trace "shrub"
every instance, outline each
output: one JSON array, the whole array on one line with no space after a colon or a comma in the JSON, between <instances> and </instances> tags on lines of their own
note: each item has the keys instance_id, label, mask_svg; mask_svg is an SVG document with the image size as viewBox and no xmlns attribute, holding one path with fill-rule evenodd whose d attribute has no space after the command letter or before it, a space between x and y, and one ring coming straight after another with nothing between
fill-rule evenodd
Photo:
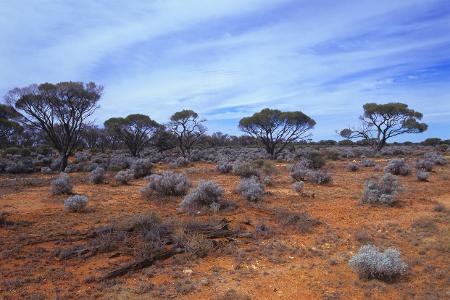
<instances>
[{"instance_id":1,"label":"shrub","mask_svg":"<svg viewBox=\"0 0 450 300\"><path fill-rule=\"evenodd\" d=\"M233 165L231 163L224 161L219 161L217 164L216 169L221 173L229 173L233 169Z\"/></svg>"},{"instance_id":2,"label":"shrub","mask_svg":"<svg viewBox=\"0 0 450 300\"><path fill-rule=\"evenodd\" d=\"M259 173L257 169L252 163L248 162L236 162L233 166L233 174L241 177L248 178L252 177L253 176L259 176Z\"/></svg>"},{"instance_id":3,"label":"shrub","mask_svg":"<svg viewBox=\"0 0 450 300\"><path fill-rule=\"evenodd\" d=\"M302 193L304 188L304 182L302 181L298 181L292 184L292 190L298 193Z\"/></svg>"},{"instance_id":4,"label":"shrub","mask_svg":"<svg viewBox=\"0 0 450 300\"><path fill-rule=\"evenodd\" d=\"M251 164L256 168L260 170L263 174L269 175L277 173L277 170L274 164L270 161L261 159L258 159L251 162Z\"/></svg>"},{"instance_id":5,"label":"shrub","mask_svg":"<svg viewBox=\"0 0 450 300\"><path fill-rule=\"evenodd\" d=\"M370 179L365 183L363 195L362 199L362 203L381 204L393 205L395 203L397 194L401 191L401 188L396 177L390 173L385 173L383 177L378 180Z\"/></svg>"},{"instance_id":6,"label":"shrub","mask_svg":"<svg viewBox=\"0 0 450 300\"><path fill-rule=\"evenodd\" d=\"M347 170L353 172L357 172L355 171L359 170L359 166L358 164L354 162L350 162L347 166Z\"/></svg>"},{"instance_id":7,"label":"shrub","mask_svg":"<svg viewBox=\"0 0 450 300\"><path fill-rule=\"evenodd\" d=\"M180 204L181 209L186 211L190 211L201 208L208 208L214 203L218 203L222 198L225 190L212 180L206 181L201 180L195 189L191 190L184 198Z\"/></svg>"},{"instance_id":8,"label":"shrub","mask_svg":"<svg viewBox=\"0 0 450 300\"><path fill-rule=\"evenodd\" d=\"M429 173L423 169L418 169L416 173L416 177L418 181L428 181Z\"/></svg>"},{"instance_id":9,"label":"shrub","mask_svg":"<svg viewBox=\"0 0 450 300\"><path fill-rule=\"evenodd\" d=\"M411 171L409 167L403 159L393 159L388 162L388 163L384 170L385 173L390 173L394 175L400 175L405 176L410 175Z\"/></svg>"},{"instance_id":10,"label":"shrub","mask_svg":"<svg viewBox=\"0 0 450 300\"><path fill-rule=\"evenodd\" d=\"M262 183L267 186L273 185L272 184L272 177L270 176L264 176L262 179Z\"/></svg>"},{"instance_id":11,"label":"shrub","mask_svg":"<svg viewBox=\"0 0 450 300\"><path fill-rule=\"evenodd\" d=\"M420 159L422 160L417 160L415 166L417 170L432 171L433 166L434 162L428 159Z\"/></svg>"},{"instance_id":12,"label":"shrub","mask_svg":"<svg viewBox=\"0 0 450 300\"><path fill-rule=\"evenodd\" d=\"M371 159L363 158L361 162L361 164L365 167L374 167L375 165L375 161Z\"/></svg>"},{"instance_id":13,"label":"shrub","mask_svg":"<svg viewBox=\"0 0 450 300\"><path fill-rule=\"evenodd\" d=\"M190 164L190 160L186 158L181 156L172 161L169 165L172 167L177 168L182 167L186 167Z\"/></svg>"},{"instance_id":14,"label":"shrub","mask_svg":"<svg viewBox=\"0 0 450 300\"><path fill-rule=\"evenodd\" d=\"M136 159L131 166L130 170L133 172L134 178L138 179L146 176L151 174L151 173L153 166L152 162L148 159Z\"/></svg>"},{"instance_id":15,"label":"shrub","mask_svg":"<svg viewBox=\"0 0 450 300\"><path fill-rule=\"evenodd\" d=\"M307 179L307 176L309 171L305 164L301 162L300 162L293 165L289 166L289 168L291 172L291 177L296 181L303 181Z\"/></svg>"},{"instance_id":16,"label":"shrub","mask_svg":"<svg viewBox=\"0 0 450 300\"><path fill-rule=\"evenodd\" d=\"M72 192L73 186L67 173L62 172L58 177L51 182L51 192L53 195L66 194L71 194Z\"/></svg>"},{"instance_id":17,"label":"shrub","mask_svg":"<svg viewBox=\"0 0 450 300\"><path fill-rule=\"evenodd\" d=\"M295 228L297 230L302 233L306 233L311 232L312 228L322 223L318 220L313 218L306 212L294 212L284 209L280 209L276 211L276 218L282 225Z\"/></svg>"},{"instance_id":18,"label":"shrub","mask_svg":"<svg viewBox=\"0 0 450 300\"><path fill-rule=\"evenodd\" d=\"M48 167L42 167L41 169L41 173L44 174L48 174L52 173L52 169Z\"/></svg>"},{"instance_id":19,"label":"shrub","mask_svg":"<svg viewBox=\"0 0 450 300\"><path fill-rule=\"evenodd\" d=\"M123 170L118 172L114 177L116 181L120 184L128 184L134 177L134 175L132 171L128 169L127 170Z\"/></svg>"},{"instance_id":20,"label":"shrub","mask_svg":"<svg viewBox=\"0 0 450 300\"><path fill-rule=\"evenodd\" d=\"M105 178L105 171L103 168L99 167L98 167L92 171L89 175L89 181L94 184L100 184L104 182Z\"/></svg>"},{"instance_id":21,"label":"shrub","mask_svg":"<svg viewBox=\"0 0 450 300\"><path fill-rule=\"evenodd\" d=\"M81 212L85 211L88 203L88 199L87 196L81 195L75 195L68 198L64 201L64 206L67 211L72 212Z\"/></svg>"},{"instance_id":22,"label":"shrub","mask_svg":"<svg viewBox=\"0 0 450 300\"><path fill-rule=\"evenodd\" d=\"M264 185L259 181L257 177L251 177L249 178L243 178L241 179L239 184L236 189L236 193L237 192L243 196L249 201L256 202L260 200L264 193Z\"/></svg>"},{"instance_id":23,"label":"shrub","mask_svg":"<svg viewBox=\"0 0 450 300\"><path fill-rule=\"evenodd\" d=\"M309 164L308 168L319 169L323 167L326 163L326 159L325 158L321 153L315 150L308 150L303 153L299 154L302 158L302 160L307 160Z\"/></svg>"},{"instance_id":24,"label":"shrub","mask_svg":"<svg viewBox=\"0 0 450 300\"><path fill-rule=\"evenodd\" d=\"M358 253L349 260L349 264L352 269L357 272L360 278L373 279L373 278L386 281L392 281L406 274L408 268L407 264L402 261L400 257L401 255L397 249L391 248L381 251L376 247L372 245L364 245L359 249Z\"/></svg>"},{"instance_id":25,"label":"shrub","mask_svg":"<svg viewBox=\"0 0 450 300\"><path fill-rule=\"evenodd\" d=\"M307 176L308 180L314 183L319 184L324 184L332 182L332 177L327 171L321 170L310 170L307 174Z\"/></svg>"},{"instance_id":26,"label":"shrub","mask_svg":"<svg viewBox=\"0 0 450 300\"><path fill-rule=\"evenodd\" d=\"M440 154L439 154L435 152L429 152L424 154L424 158L432 162L436 165L446 165L447 163L447 159Z\"/></svg>"},{"instance_id":27,"label":"shrub","mask_svg":"<svg viewBox=\"0 0 450 300\"><path fill-rule=\"evenodd\" d=\"M29 157L17 157L16 156L15 161L8 161L5 167L5 172L8 173L18 174L19 173L29 173L34 171L33 163L31 158Z\"/></svg>"},{"instance_id":28,"label":"shrub","mask_svg":"<svg viewBox=\"0 0 450 300\"><path fill-rule=\"evenodd\" d=\"M157 174L153 174L148 178L149 180L148 185L141 190L141 194L145 197L149 197L153 194L157 194L167 196L180 196L186 194L191 185L191 184L185 174L180 173L176 173L171 171L164 171L161 175Z\"/></svg>"}]
</instances>

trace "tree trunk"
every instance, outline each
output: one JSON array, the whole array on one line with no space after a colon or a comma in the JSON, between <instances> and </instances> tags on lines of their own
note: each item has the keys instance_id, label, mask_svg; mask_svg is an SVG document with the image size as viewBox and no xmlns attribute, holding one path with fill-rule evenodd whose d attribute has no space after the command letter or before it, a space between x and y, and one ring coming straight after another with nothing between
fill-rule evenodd
<instances>
[{"instance_id":1,"label":"tree trunk","mask_svg":"<svg viewBox=\"0 0 450 300\"><path fill-rule=\"evenodd\" d=\"M386 140L381 139L383 140L378 141L376 149L377 151L381 151L382 149L386 144Z\"/></svg>"},{"instance_id":2,"label":"tree trunk","mask_svg":"<svg viewBox=\"0 0 450 300\"><path fill-rule=\"evenodd\" d=\"M61 172L65 172L64 171L68 164L68 155L69 157L68 153L65 153L63 152L59 154L61 155L60 170Z\"/></svg>"}]
</instances>

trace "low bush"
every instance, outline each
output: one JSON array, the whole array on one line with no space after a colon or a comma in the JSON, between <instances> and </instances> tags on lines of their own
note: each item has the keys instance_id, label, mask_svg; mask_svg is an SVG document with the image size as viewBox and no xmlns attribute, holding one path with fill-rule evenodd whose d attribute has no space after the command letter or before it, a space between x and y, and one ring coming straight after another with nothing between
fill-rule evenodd
<instances>
[{"instance_id":1,"label":"low bush","mask_svg":"<svg viewBox=\"0 0 450 300\"><path fill-rule=\"evenodd\" d=\"M219 161L217 164L216 168L220 173L224 173L225 174L231 172L233 168L233 165L230 163L226 161Z\"/></svg>"},{"instance_id":2,"label":"low bush","mask_svg":"<svg viewBox=\"0 0 450 300\"><path fill-rule=\"evenodd\" d=\"M353 172L355 172L359 170L359 166L358 164L354 162L350 162L347 166L347 170Z\"/></svg>"},{"instance_id":3,"label":"low bush","mask_svg":"<svg viewBox=\"0 0 450 300\"><path fill-rule=\"evenodd\" d=\"M445 157L438 153L434 152L428 152L424 154L424 158L427 160L431 161L433 164L438 165L446 165L448 161L447 160Z\"/></svg>"},{"instance_id":4,"label":"low bush","mask_svg":"<svg viewBox=\"0 0 450 300\"><path fill-rule=\"evenodd\" d=\"M65 209L69 212L81 212L85 211L88 203L88 197L83 195L75 195L68 198L64 201L64 205Z\"/></svg>"},{"instance_id":5,"label":"low bush","mask_svg":"<svg viewBox=\"0 0 450 300\"><path fill-rule=\"evenodd\" d=\"M405 176L410 175L411 171L405 160L401 159L393 159L388 162L388 163L384 170L385 173L390 173L394 175L400 175Z\"/></svg>"},{"instance_id":6,"label":"low bush","mask_svg":"<svg viewBox=\"0 0 450 300\"><path fill-rule=\"evenodd\" d=\"M375 179L370 179L365 182L364 190L362 198L362 203L379 204L383 204L392 205L396 202L396 198L397 194L401 191L401 187L396 177L390 173L385 173L383 177L377 180Z\"/></svg>"},{"instance_id":7,"label":"low bush","mask_svg":"<svg viewBox=\"0 0 450 300\"><path fill-rule=\"evenodd\" d=\"M118 172L114 177L117 183L122 184L128 184L134 177L134 175L132 171L128 169L127 170L123 170Z\"/></svg>"},{"instance_id":8,"label":"low bush","mask_svg":"<svg viewBox=\"0 0 450 300\"><path fill-rule=\"evenodd\" d=\"M418 181L428 181L429 173L423 169L418 169L416 173L416 177Z\"/></svg>"},{"instance_id":9,"label":"low bush","mask_svg":"<svg viewBox=\"0 0 450 300\"><path fill-rule=\"evenodd\" d=\"M365 158L364 157L361 161L361 165L365 167L374 167L375 165L375 161L371 159Z\"/></svg>"},{"instance_id":10,"label":"low bush","mask_svg":"<svg viewBox=\"0 0 450 300\"><path fill-rule=\"evenodd\" d=\"M93 184L100 184L104 182L105 178L105 171L103 168L99 167L98 167L92 171L91 172L89 175L89 181Z\"/></svg>"},{"instance_id":11,"label":"low bush","mask_svg":"<svg viewBox=\"0 0 450 300\"><path fill-rule=\"evenodd\" d=\"M408 269L408 265L401 260L401 254L397 249L391 248L381 251L376 247L372 245L364 245L359 249L358 253L349 260L350 267L358 274L360 278L369 279L377 279L385 281L392 281L406 274Z\"/></svg>"},{"instance_id":12,"label":"low bush","mask_svg":"<svg viewBox=\"0 0 450 300\"><path fill-rule=\"evenodd\" d=\"M190 160L184 157L181 156L177 158L169 163L170 167L175 168L186 167L190 164Z\"/></svg>"},{"instance_id":13,"label":"low bush","mask_svg":"<svg viewBox=\"0 0 450 300\"><path fill-rule=\"evenodd\" d=\"M305 164L301 162L288 166L288 170L291 172L290 174L292 178L296 181L305 181L307 178L309 170Z\"/></svg>"},{"instance_id":14,"label":"low bush","mask_svg":"<svg viewBox=\"0 0 450 300\"><path fill-rule=\"evenodd\" d=\"M297 181L292 184L292 190L298 193L302 193L304 188L304 182L302 181Z\"/></svg>"},{"instance_id":15,"label":"low bush","mask_svg":"<svg viewBox=\"0 0 450 300\"><path fill-rule=\"evenodd\" d=\"M319 151L313 150L306 150L301 152L299 155L302 161L303 160L308 161L308 168L319 169L323 167L326 163L326 160L324 156Z\"/></svg>"},{"instance_id":16,"label":"low bush","mask_svg":"<svg viewBox=\"0 0 450 300\"><path fill-rule=\"evenodd\" d=\"M180 173L176 173L171 171L166 171L161 174L153 174L148 177L149 182L148 182L147 186L141 189L141 194L148 199L151 195L156 194L164 196L180 196L186 194L191 185L191 184L185 174Z\"/></svg>"},{"instance_id":17,"label":"low bush","mask_svg":"<svg viewBox=\"0 0 450 300\"><path fill-rule=\"evenodd\" d=\"M48 174L52 173L52 169L48 167L42 167L41 169L41 173L44 174Z\"/></svg>"},{"instance_id":18,"label":"low bush","mask_svg":"<svg viewBox=\"0 0 450 300\"><path fill-rule=\"evenodd\" d=\"M421 170L428 171L426 172L432 171L433 166L434 162L428 159L421 159L416 161L415 166L417 170Z\"/></svg>"},{"instance_id":19,"label":"low bush","mask_svg":"<svg viewBox=\"0 0 450 300\"><path fill-rule=\"evenodd\" d=\"M60 173L60 175L55 179L51 182L51 192L53 195L66 194L71 194L72 192L73 186L70 179L69 175L66 173Z\"/></svg>"},{"instance_id":20,"label":"low bush","mask_svg":"<svg viewBox=\"0 0 450 300\"><path fill-rule=\"evenodd\" d=\"M294 228L298 231L302 233L306 233L311 232L313 228L321 223L319 220L315 219L308 214L310 213L304 212L295 212L284 209L278 209L276 212L276 218L282 225Z\"/></svg>"},{"instance_id":21,"label":"low bush","mask_svg":"<svg viewBox=\"0 0 450 300\"><path fill-rule=\"evenodd\" d=\"M191 190L184 198L180 204L180 208L185 211L192 211L203 208L210 208L213 203L219 203L222 198L225 190L212 180L206 181L201 180L195 189Z\"/></svg>"},{"instance_id":22,"label":"low bush","mask_svg":"<svg viewBox=\"0 0 450 300\"><path fill-rule=\"evenodd\" d=\"M148 159L136 159L132 164L130 168L131 171L133 172L134 178L138 179L146 176L151 174L153 167L153 163Z\"/></svg>"},{"instance_id":23,"label":"low bush","mask_svg":"<svg viewBox=\"0 0 450 300\"><path fill-rule=\"evenodd\" d=\"M266 175L270 175L278 173L277 172L277 170L274 164L270 161L261 159L259 159L252 161L251 164L262 173Z\"/></svg>"},{"instance_id":24,"label":"low bush","mask_svg":"<svg viewBox=\"0 0 450 300\"><path fill-rule=\"evenodd\" d=\"M323 170L311 170L307 173L307 177L310 182L318 184L326 184L332 182L332 177L327 171Z\"/></svg>"},{"instance_id":25,"label":"low bush","mask_svg":"<svg viewBox=\"0 0 450 300\"><path fill-rule=\"evenodd\" d=\"M261 180L263 184L267 186L271 186L273 183L272 177L270 176L264 176Z\"/></svg>"},{"instance_id":26,"label":"low bush","mask_svg":"<svg viewBox=\"0 0 450 300\"><path fill-rule=\"evenodd\" d=\"M255 202L259 201L262 197L263 196L265 187L264 186L259 180L257 177L251 177L249 178L243 178L241 179L239 184L236 189L236 192L240 194L245 197L248 201Z\"/></svg>"},{"instance_id":27,"label":"low bush","mask_svg":"<svg viewBox=\"0 0 450 300\"><path fill-rule=\"evenodd\" d=\"M236 162L233 166L232 170L234 175L241 176L239 177L249 178L253 176L259 176L259 173L257 168L250 162Z\"/></svg>"}]
</instances>

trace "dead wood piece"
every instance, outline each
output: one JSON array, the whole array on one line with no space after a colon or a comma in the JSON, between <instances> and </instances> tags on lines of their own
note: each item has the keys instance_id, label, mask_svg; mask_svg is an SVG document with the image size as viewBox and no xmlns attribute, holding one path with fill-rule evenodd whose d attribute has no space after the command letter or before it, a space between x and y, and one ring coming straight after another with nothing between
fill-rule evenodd
<instances>
[{"instance_id":1,"label":"dead wood piece","mask_svg":"<svg viewBox=\"0 0 450 300\"><path fill-rule=\"evenodd\" d=\"M182 252L182 250L178 248L166 250L161 251L155 255L150 258L147 258L130 263L122 266L110 272L101 278L100 280L112 279L113 278L124 275L131 271L136 271L150 266L157 261L164 260L169 258L177 254Z\"/></svg>"}]
</instances>

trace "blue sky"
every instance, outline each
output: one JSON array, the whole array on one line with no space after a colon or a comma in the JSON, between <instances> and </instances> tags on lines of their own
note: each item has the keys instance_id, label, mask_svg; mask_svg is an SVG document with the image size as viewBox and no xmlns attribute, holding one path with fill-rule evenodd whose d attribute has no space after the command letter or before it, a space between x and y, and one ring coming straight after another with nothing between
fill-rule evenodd
<instances>
[{"instance_id":1,"label":"blue sky","mask_svg":"<svg viewBox=\"0 0 450 300\"><path fill-rule=\"evenodd\" d=\"M194 109L208 120L206 124L210 132L217 131L238 135L238 120L265 107L302 111L317 120L313 139L337 139L336 130L356 123L365 102L403 102L424 113L424 121L430 125L425 134L403 136L398 140L422 140L428 137L450 138L450 0L370 0L308 0L199 0L111 1L68 0L64 1L34 0L23 1L0 0L0 95L4 95L9 89L34 83L66 81L94 81L106 87L95 120L98 125L111 116L124 116L131 113L143 113L164 124L173 112L186 108Z\"/></svg>"}]
</instances>

